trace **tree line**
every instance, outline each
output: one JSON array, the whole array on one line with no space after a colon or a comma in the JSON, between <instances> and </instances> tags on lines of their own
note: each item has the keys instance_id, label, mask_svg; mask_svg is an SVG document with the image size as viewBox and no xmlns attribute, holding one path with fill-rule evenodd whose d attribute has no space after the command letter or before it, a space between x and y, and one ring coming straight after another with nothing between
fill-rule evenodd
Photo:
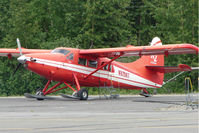
<instances>
[{"instance_id":1,"label":"tree line","mask_svg":"<svg viewBox=\"0 0 199 133\"><path fill-rule=\"evenodd\" d=\"M23 48L52 49L62 46L63 47L69 47L82 48L86 49L91 48L114 47L125 46L129 44L136 46L148 45L152 38L156 36L160 37L164 45L165 44L190 43L198 46L198 0L152 0L154 1L146 0L86 0L84 1L78 0L9 0L0 0L0 48L16 48L16 38L20 38L21 43ZM26 92L33 92L38 86L43 87L46 81L39 76L21 68L13 77L13 72L17 65L16 59L9 60L5 57L1 57L0 62L0 95L22 95ZM198 76L198 71L185 72L181 77L163 87L171 89L171 91L176 93L183 92L184 88L184 77L189 76L191 77L195 88L197 88ZM195 55L181 55L177 56L170 56L165 59L165 65L172 66L185 63L191 66L198 66L198 57ZM165 78L166 81L176 74L168 74ZM160 89L161 93L164 89Z\"/></svg>"}]
</instances>

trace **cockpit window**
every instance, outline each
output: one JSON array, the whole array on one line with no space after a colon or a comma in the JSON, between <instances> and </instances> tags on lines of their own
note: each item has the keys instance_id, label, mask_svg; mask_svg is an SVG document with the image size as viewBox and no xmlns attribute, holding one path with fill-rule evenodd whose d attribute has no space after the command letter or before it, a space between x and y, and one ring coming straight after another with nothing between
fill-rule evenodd
<instances>
[{"instance_id":1,"label":"cockpit window","mask_svg":"<svg viewBox=\"0 0 199 133\"><path fill-rule=\"evenodd\" d=\"M73 53L69 54L67 57L67 59L72 60L73 60L74 55L73 54Z\"/></svg>"},{"instance_id":2,"label":"cockpit window","mask_svg":"<svg viewBox=\"0 0 199 133\"><path fill-rule=\"evenodd\" d=\"M51 52L52 53L60 53L66 55L70 52L69 50L61 49L56 49Z\"/></svg>"},{"instance_id":3,"label":"cockpit window","mask_svg":"<svg viewBox=\"0 0 199 133\"><path fill-rule=\"evenodd\" d=\"M90 67L98 68L97 67L97 61L93 60L89 60L88 65Z\"/></svg>"}]
</instances>

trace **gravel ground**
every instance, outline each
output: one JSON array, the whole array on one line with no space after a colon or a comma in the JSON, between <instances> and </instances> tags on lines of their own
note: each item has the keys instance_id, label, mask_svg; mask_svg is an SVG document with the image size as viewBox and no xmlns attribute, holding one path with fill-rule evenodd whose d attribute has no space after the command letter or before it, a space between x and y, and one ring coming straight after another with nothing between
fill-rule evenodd
<instances>
[{"instance_id":1,"label":"gravel ground","mask_svg":"<svg viewBox=\"0 0 199 133\"><path fill-rule=\"evenodd\" d=\"M80 133L84 132L89 133L108 133L112 132L117 133L124 133L122 132L131 133L176 133L198 133L198 109L185 106L185 95L157 95L152 97L147 98L139 96L121 96L117 99L107 100L103 98L100 99L96 96L91 96L90 100L86 101L81 101L56 97L50 100L38 101L34 99L29 99L22 97L8 97L0 98L0 133L42 133L46 132L51 133L65 133L70 132Z\"/></svg>"}]
</instances>

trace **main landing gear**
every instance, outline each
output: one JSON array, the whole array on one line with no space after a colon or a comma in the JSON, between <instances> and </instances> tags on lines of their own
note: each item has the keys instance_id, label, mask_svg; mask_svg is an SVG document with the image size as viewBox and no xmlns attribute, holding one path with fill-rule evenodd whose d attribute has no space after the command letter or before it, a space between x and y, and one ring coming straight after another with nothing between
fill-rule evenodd
<instances>
[{"instance_id":1,"label":"main landing gear","mask_svg":"<svg viewBox=\"0 0 199 133\"><path fill-rule=\"evenodd\" d=\"M72 96L63 94L60 94L61 96L65 98L69 98L83 100L87 100L88 98L88 91L84 88L80 89L80 86L77 78L75 74L73 74L75 80L76 88L76 89L72 87L72 86L65 82L62 82L66 85L64 87L56 89L56 88L62 84L61 82L58 83L52 87L48 89L49 84L50 86L51 80L48 80L48 81L43 90L41 89L37 89L36 93L37 94L33 95L27 93L23 94L26 96L24 97L31 98L36 98L37 100L52 99L54 98L47 96L45 95L50 94L63 89L69 88L73 91L74 91L73 95Z\"/></svg>"},{"instance_id":2,"label":"main landing gear","mask_svg":"<svg viewBox=\"0 0 199 133\"><path fill-rule=\"evenodd\" d=\"M63 94L60 94L62 97L67 98L77 99L82 100L87 100L88 98L88 91L87 90L83 88L84 89L79 90L78 92L74 92L72 96Z\"/></svg>"},{"instance_id":3,"label":"main landing gear","mask_svg":"<svg viewBox=\"0 0 199 133\"><path fill-rule=\"evenodd\" d=\"M84 88L82 89L77 92L77 96L78 96L80 100L87 100L88 98L88 91Z\"/></svg>"}]
</instances>

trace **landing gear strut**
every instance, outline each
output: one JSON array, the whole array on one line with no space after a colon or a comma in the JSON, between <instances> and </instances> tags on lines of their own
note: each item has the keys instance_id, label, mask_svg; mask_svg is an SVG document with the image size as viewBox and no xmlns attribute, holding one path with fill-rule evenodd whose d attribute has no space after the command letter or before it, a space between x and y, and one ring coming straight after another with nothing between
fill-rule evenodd
<instances>
[{"instance_id":1,"label":"landing gear strut","mask_svg":"<svg viewBox=\"0 0 199 133\"><path fill-rule=\"evenodd\" d=\"M87 100L88 98L88 91L84 88L81 89L80 86L79 82L75 74L73 74L75 80L76 88L76 89L72 87L72 86L65 82L61 82L60 82L56 84L52 87L48 89L49 86L51 82L51 80L48 80L48 81L43 90L41 89L37 89L36 94L37 95L32 95L27 93L23 94L28 98L36 98L38 100L51 99L53 99L45 95L50 94L63 89L69 88L73 91L74 91L73 95L72 96L70 95L60 94L61 96L65 98L69 98L83 100ZM63 83L67 86L65 86L57 89L55 89Z\"/></svg>"},{"instance_id":2,"label":"landing gear strut","mask_svg":"<svg viewBox=\"0 0 199 133\"><path fill-rule=\"evenodd\" d=\"M80 86L79 82L75 74L73 74L75 80L76 88L77 89L75 89L67 83L65 81L64 83L67 87L74 91L72 95L73 96L64 95L66 94L61 94L62 97L69 98L77 99L82 100L87 100L88 98L88 91L84 88L81 89Z\"/></svg>"}]
</instances>

